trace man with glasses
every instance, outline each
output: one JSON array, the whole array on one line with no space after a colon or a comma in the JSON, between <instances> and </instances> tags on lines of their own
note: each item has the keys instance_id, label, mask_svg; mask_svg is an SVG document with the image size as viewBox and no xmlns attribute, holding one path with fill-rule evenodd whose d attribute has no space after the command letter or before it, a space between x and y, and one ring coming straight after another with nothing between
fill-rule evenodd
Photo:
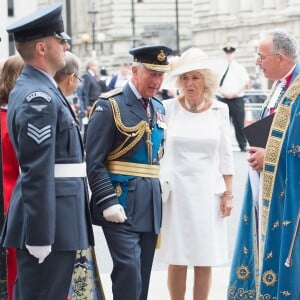
<instances>
[{"instance_id":1,"label":"man with glasses","mask_svg":"<svg viewBox=\"0 0 300 300\"><path fill-rule=\"evenodd\" d=\"M84 154L79 128L70 108L58 88L54 78L55 73L65 65L65 53L70 47L68 43L70 37L65 33L61 14L62 4L54 4L43 8L15 22L7 28L8 33L14 34L15 46L26 64L9 97L8 116L8 129L20 166L20 173L10 202L10 206L1 237L1 245L5 247L16 247L18 274L14 289L14 299L30 300L35 299L46 300L67 299L74 265L76 250L85 249L94 242L91 223L89 215L87 182L85 177Z\"/></svg>"},{"instance_id":2,"label":"man with glasses","mask_svg":"<svg viewBox=\"0 0 300 300\"><path fill-rule=\"evenodd\" d=\"M80 63L80 59L74 54L72 52L66 51L65 56L65 66L56 72L54 78L57 83L59 88L62 93L67 99L71 106L75 114L78 120L78 103L74 102L74 93L78 87L79 83L81 82L81 78L79 77Z\"/></svg>"},{"instance_id":3,"label":"man with glasses","mask_svg":"<svg viewBox=\"0 0 300 300\"><path fill-rule=\"evenodd\" d=\"M71 96L78 86L78 85L81 80L79 76L78 76L80 65L80 61L78 57L74 54L68 51L66 51L65 56L65 66L57 71L54 77L54 78L57 83L59 87L59 88L64 96L67 97Z\"/></svg>"},{"instance_id":4,"label":"man with glasses","mask_svg":"<svg viewBox=\"0 0 300 300\"><path fill-rule=\"evenodd\" d=\"M274 81L271 93L264 105L261 115L262 118L275 113L266 148L250 147L248 160L250 168L247 188L241 215L241 220L232 263L230 283L228 294L228 299L256 299L260 297L264 299L300 299L300 288L298 279L300 275L300 260L299 209L300 205L299 190L300 177L299 173L300 161L299 157L300 136L299 132L300 124L300 76L300 63L298 59L298 53L297 42L294 36L283 30L273 30L262 33L257 49L257 59L256 63L262 70L266 78Z\"/></svg>"}]
</instances>

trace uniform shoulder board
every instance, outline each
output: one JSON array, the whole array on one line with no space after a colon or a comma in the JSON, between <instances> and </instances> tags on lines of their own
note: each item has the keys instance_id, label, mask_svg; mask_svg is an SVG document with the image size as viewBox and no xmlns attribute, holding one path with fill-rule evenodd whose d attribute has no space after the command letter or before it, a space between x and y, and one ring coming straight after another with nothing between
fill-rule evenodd
<instances>
[{"instance_id":1,"label":"uniform shoulder board","mask_svg":"<svg viewBox=\"0 0 300 300\"><path fill-rule=\"evenodd\" d=\"M107 99L111 97L115 96L122 93L123 91L123 89L121 88L116 88L116 89L109 91L105 93L103 93L99 96L102 98Z\"/></svg>"},{"instance_id":2,"label":"uniform shoulder board","mask_svg":"<svg viewBox=\"0 0 300 300\"><path fill-rule=\"evenodd\" d=\"M93 104L91 109L88 115L88 118L90 118L95 110L98 108L96 108L98 104L98 102L102 99L97 99L99 100L96 100ZM102 110L103 111L102 107L100 105L98 109L98 110Z\"/></svg>"}]
</instances>

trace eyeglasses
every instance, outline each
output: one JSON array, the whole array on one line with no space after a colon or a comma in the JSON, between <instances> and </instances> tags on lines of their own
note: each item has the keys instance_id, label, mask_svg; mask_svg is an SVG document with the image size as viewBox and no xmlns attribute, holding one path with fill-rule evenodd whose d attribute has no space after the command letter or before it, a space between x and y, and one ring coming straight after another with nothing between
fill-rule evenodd
<instances>
[{"instance_id":1,"label":"eyeglasses","mask_svg":"<svg viewBox=\"0 0 300 300\"><path fill-rule=\"evenodd\" d=\"M73 73L72 75L81 82L82 80L77 74Z\"/></svg>"},{"instance_id":2,"label":"eyeglasses","mask_svg":"<svg viewBox=\"0 0 300 300\"><path fill-rule=\"evenodd\" d=\"M266 55L264 55L260 53L255 54L257 55L256 59L258 60L256 61L262 61L266 59L267 57L272 56L280 55L281 54L277 53Z\"/></svg>"}]
</instances>

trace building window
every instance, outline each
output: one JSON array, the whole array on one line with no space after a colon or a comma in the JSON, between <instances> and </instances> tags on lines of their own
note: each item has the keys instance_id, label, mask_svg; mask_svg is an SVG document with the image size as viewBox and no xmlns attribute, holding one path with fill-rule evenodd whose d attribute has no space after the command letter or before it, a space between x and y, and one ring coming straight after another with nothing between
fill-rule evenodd
<instances>
[{"instance_id":1,"label":"building window","mask_svg":"<svg viewBox=\"0 0 300 300\"><path fill-rule=\"evenodd\" d=\"M14 0L7 0L8 14L9 17L13 17L14 15Z\"/></svg>"}]
</instances>

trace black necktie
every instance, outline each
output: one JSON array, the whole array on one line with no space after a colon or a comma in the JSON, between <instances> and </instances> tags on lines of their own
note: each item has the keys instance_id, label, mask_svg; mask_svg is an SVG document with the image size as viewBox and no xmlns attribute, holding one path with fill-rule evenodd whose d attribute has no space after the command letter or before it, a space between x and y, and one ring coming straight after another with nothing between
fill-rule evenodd
<instances>
[{"instance_id":1,"label":"black necktie","mask_svg":"<svg viewBox=\"0 0 300 300\"><path fill-rule=\"evenodd\" d=\"M225 78L228 72L230 64L228 64L227 68L224 73L221 79L219 86L221 87L223 84Z\"/></svg>"},{"instance_id":2,"label":"black necktie","mask_svg":"<svg viewBox=\"0 0 300 300\"><path fill-rule=\"evenodd\" d=\"M141 98L140 101L145 110L147 110L148 105L149 101L149 99Z\"/></svg>"}]
</instances>

